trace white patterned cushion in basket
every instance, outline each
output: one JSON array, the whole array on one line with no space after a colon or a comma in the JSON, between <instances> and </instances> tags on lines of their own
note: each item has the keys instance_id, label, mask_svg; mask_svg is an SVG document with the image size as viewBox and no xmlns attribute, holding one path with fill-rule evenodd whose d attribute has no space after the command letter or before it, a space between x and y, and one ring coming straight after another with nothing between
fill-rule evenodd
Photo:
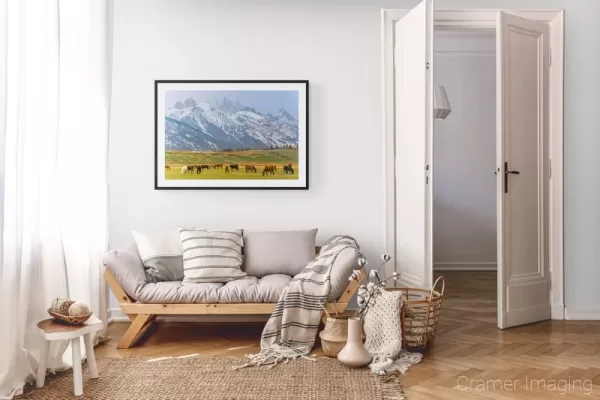
<instances>
[{"instance_id":1,"label":"white patterned cushion in basket","mask_svg":"<svg viewBox=\"0 0 600 400\"><path fill-rule=\"evenodd\" d=\"M182 284L227 282L245 277L246 273L241 270L242 260L242 230L210 230L179 228L183 251L183 260L184 278Z\"/></svg>"}]
</instances>

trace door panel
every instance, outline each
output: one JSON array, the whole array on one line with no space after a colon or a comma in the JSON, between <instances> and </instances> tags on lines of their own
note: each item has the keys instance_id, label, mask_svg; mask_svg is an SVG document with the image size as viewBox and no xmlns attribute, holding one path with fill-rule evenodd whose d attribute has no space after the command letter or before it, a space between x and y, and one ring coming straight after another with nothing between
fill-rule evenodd
<instances>
[{"instance_id":1,"label":"door panel","mask_svg":"<svg viewBox=\"0 0 600 400\"><path fill-rule=\"evenodd\" d=\"M498 196L498 261L500 270L498 284L498 326L503 328L550 319L550 286L548 248L548 135L549 122L548 105L549 45L549 29L546 24L499 12L497 37L498 77L498 157L499 163Z\"/></svg>"},{"instance_id":2,"label":"door panel","mask_svg":"<svg viewBox=\"0 0 600 400\"><path fill-rule=\"evenodd\" d=\"M395 144L396 224L396 268L403 283L416 286L431 286L432 270L432 192L431 171L432 167L433 87L433 0L423 0L400 20L395 23L395 49L394 53L395 75Z\"/></svg>"}]
</instances>

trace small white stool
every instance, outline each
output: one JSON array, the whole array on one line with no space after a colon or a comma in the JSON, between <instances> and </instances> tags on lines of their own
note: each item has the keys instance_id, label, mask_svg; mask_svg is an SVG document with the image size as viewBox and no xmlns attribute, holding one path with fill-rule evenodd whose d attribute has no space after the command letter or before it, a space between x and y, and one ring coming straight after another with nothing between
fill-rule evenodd
<instances>
[{"instance_id":1,"label":"small white stool","mask_svg":"<svg viewBox=\"0 0 600 400\"><path fill-rule=\"evenodd\" d=\"M39 388L43 387L45 382L46 367L50 341L57 340L71 340L73 367L74 391L75 396L83 396L83 387L80 338L83 336L87 356L88 370L90 378L97 378L98 376L93 346L93 333L103 329L103 322L93 316L81 325L69 325L65 323L57 322L54 318L43 320L37 324L42 334L43 338L39 363L36 381L36 386Z\"/></svg>"}]
</instances>

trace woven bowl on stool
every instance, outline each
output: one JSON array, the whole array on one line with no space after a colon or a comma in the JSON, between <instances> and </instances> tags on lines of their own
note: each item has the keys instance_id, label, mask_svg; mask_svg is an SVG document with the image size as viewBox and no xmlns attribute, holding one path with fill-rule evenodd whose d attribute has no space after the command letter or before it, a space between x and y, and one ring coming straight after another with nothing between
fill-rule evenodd
<instances>
[{"instance_id":1,"label":"woven bowl on stool","mask_svg":"<svg viewBox=\"0 0 600 400\"><path fill-rule=\"evenodd\" d=\"M67 314L63 314L56 311L52 309L47 309L48 313L53 317L63 322L74 325L78 325L82 324L90 318L92 314L92 312L83 315L71 316Z\"/></svg>"}]
</instances>

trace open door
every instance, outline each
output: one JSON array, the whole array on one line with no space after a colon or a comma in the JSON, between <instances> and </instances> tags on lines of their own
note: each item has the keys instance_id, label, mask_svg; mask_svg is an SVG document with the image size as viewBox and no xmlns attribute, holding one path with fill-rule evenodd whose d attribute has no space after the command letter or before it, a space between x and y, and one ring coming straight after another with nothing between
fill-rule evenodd
<instances>
[{"instance_id":1,"label":"open door","mask_svg":"<svg viewBox=\"0 0 600 400\"><path fill-rule=\"evenodd\" d=\"M549 28L546 24L499 12L497 28L497 100L498 198L498 325L501 329L548 319L551 315L550 292L548 225L549 161L549 92Z\"/></svg>"},{"instance_id":2,"label":"open door","mask_svg":"<svg viewBox=\"0 0 600 400\"><path fill-rule=\"evenodd\" d=\"M408 285L430 287L432 280L432 163L433 143L432 139L433 117L433 0L423 0L395 24L395 44L394 57L395 79L395 134L396 152L395 156L396 218L395 224L396 230L396 269L400 274L401 282Z\"/></svg>"}]
</instances>

